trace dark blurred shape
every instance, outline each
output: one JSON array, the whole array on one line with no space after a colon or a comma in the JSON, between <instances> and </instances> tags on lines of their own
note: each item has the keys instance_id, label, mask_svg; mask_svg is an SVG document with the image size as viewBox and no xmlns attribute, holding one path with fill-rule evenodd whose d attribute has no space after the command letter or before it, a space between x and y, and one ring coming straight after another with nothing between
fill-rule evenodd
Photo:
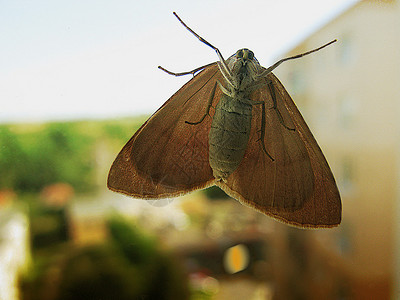
<instances>
[{"instance_id":1,"label":"dark blurred shape","mask_svg":"<svg viewBox=\"0 0 400 300\"><path fill-rule=\"evenodd\" d=\"M31 238L33 249L43 248L60 244L70 240L70 230L67 204L74 194L74 189L69 184L63 183L59 183L45 186L40 195L40 201L35 201L31 203L30 208Z\"/></svg>"},{"instance_id":2,"label":"dark blurred shape","mask_svg":"<svg viewBox=\"0 0 400 300\"><path fill-rule=\"evenodd\" d=\"M181 266L171 254L161 249L156 239L145 234L124 220L114 216L108 223L111 240L106 243L81 247L74 247L70 245L65 245L56 252L48 251L48 255L41 255L30 275L21 282L22 300L81 300L116 299L120 300L143 299L177 300L189 298L188 279Z\"/></svg>"},{"instance_id":3,"label":"dark blurred shape","mask_svg":"<svg viewBox=\"0 0 400 300\"><path fill-rule=\"evenodd\" d=\"M59 291L59 296L54 299L63 300L80 300L115 299L128 300L138 298L142 290L141 283L142 277L139 270L133 266L128 264L125 258L118 253L115 248L105 245L99 245L78 249L67 256L64 264L61 268Z\"/></svg>"},{"instance_id":4,"label":"dark blurred shape","mask_svg":"<svg viewBox=\"0 0 400 300\"><path fill-rule=\"evenodd\" d=\"M215 185L204 190L204 192L209 199L212 200L218 200L230 198L225 192Z\"/></svg>"},{"instance_id":5,"label":"dark blurred shape","mask_svg":"<svg viewBox=\"0 0 400 300\"><path fill-rule=\"evenodd\" d=\"M30 217L30 225L32 246L34 249L38 249L48 247L52 247L68 241L69 239L68 216L65 207L54 207L39 206L31 208Z\"/></svg>"},{"instance_id":6,"label":"dark blurred shape","mask_svg":"<svg viewBox=\"0 0 400 300\"><path fill-rule=\"evenodd\" d=\"M136 227L129 226L123 219L113 218L109 223L110 234L116 245L130 263L138 267L142 277L147 278L147 282L143 282L144 291L141 296L145 299L188 299L189 296L188 283L187 279L183 272L179 263L172 255L160 250L156 240L144 234Z\"/></svg>"}]
</instances>

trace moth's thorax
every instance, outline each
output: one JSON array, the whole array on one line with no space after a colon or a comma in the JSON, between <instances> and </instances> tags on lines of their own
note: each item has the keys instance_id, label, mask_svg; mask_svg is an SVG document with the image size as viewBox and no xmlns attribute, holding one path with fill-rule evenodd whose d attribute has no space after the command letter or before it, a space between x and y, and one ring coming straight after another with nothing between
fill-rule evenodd
<instances>
[{"instance_id":1,"label":"moth's thorax","mask_svg":"<svg viewBox=\"0 0 400 300\"><path fill-rule=\"evenodd\" d=\"M261 68L258 61L254 56L254 53L250 50L245 48L239 50L232 56L226 61L228 67L231 73L232 77L233 88L237 91L245 91L249 87L256 81L259 70Z\"/></svg>"}]
</instances>

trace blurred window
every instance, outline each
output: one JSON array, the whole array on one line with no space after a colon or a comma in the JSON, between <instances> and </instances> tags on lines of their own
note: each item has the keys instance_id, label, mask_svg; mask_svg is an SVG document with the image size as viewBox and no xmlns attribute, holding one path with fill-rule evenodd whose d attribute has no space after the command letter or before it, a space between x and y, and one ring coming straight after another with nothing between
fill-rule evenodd
<instances>
[{"instance_id":1,"label":"blurred window","mask_svg":"<svg viewBox=\"0 0 400 300\"><path fill-rule=\"evenodd\" d=\"M355 167L355 163L353 158L348 156L343 158L342 157L341 166L341 173L338 181L340 192L341 190L342 195L344 195L350 193L354 190L354 185L355 177L354 179Z\"/></svg>"},{"instance_id":2,"label":"blurred window","mask_svg":"<svg viewBox=\"0 0 400 300\"><path fill-rule=\"evenodd\" d=\"M299 70L294 70L290 72L289 79L289 83L293 92L293 94L298 95L304 93L306 89L306 84L305 77L303 72Z\"/></svg>"},{"instance_id":3,"label":"blurred window","mask_svg":"<svg viewBox=\"0 0 400 300\"><path fill-rule=\"evenodd\" d=\"M348 36L345 36L338 40L339 44L338 51L338 60L341 65L347 65L353 62L354 58L354 44L352 39Z\"/></svg>"},{"instance_id":4,"label":"blurred window","mask_svg":"<svg viewBox=\"0 0 400 300\"><path fill-rule=\"evenodd\" d=\"M338 115L339 126L344 129L350 129L354 126L355 118L356 115L358 111L358 104L355 98L351 96L347 95L344 95L340 97L339 102L339 110L338 108L339 117Z\"/></svg>"}]
</instances>

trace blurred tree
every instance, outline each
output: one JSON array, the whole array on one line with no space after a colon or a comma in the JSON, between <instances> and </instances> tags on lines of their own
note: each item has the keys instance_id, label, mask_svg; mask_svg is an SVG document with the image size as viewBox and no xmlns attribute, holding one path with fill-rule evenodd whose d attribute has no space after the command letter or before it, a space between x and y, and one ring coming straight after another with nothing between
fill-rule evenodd
<instances>
[{"instance_id":1,"label":"blurred tree","mask_svg":"<svg viewBox=\"0 0 400 300\"><path fill-rule=\"evenodd\" d=\"M1 179L0 184L0 188L5 189L15 189L15 184L21 177L21 170L23 170L27 163L28 159L25 154L19 141L17 135L13 132L6 126L2 125L4 126L0 126L0 177Z\"/></svg>"},{"instance_id":2,"label":"blurred tree","mask_svg":"<svg viewBox=\"0 0 400 300\"><path fill-rule=\"evenodd\" d=\"M118 141L121 143L126 143L128 140L139 128L146 120L149 116L140 116L142 117L131 118L119 119L108 121L103 121L101 130L104 138L105 137L114 141ZM120 148L120 145L117 146Z\"/></svg>"},{"instance_id":3,"label":"blurred tree","mask_svg":"<svg viewBox=\"0 0 400 300\"><path fill-rule=\"evenodd\" d=\"M77 193L93 191L96 187L95 174L96 158L95 154L97 143L104 140L114 144L118 141L118 149L138 129L145 118L143 117L118 120L107 121L56 122L43 124L17 125L0 125L0 132L0 188L6 188L25 193L34 193L38 192L47 185L59 182L69 183Z\"/></svg>"},{"instance_id":4,"label":"blurred tree","mask_svg":"<svg viewBox=\"0 0 400 300\"><path fill-rule=\"evenodd\" d=\"M34 167L35 171L41 171L36 178L36 182L32 182L32 186L37 190L42 188L46 185L57 182L65 182L70 184L79 192L86 192L94 189L94 151L95 147L94 138L85 131L80 129L77 123L51 123L46 126L44 130L37 135L35 145L30 152L32 159L36 164Z\"/></svg>"},{"instance_id":5,"label":"blurred tree","mask_svg":"<svg viewBox=\"0 0 400 300\"><path fill-rule=\"evenodd\" d=\"M70 184L79 192L87 192L93 190L95 186L94 173L94 161L95 137L84 131L78 123L52 123L45 125L44 129L32 130L16 134L11 131L10 127L4 126L0 127L0 179L1 177L0 188L10 188L20 192L39 192L44 186L58 182L65 182Z\"/></svg>"}]
</instances>

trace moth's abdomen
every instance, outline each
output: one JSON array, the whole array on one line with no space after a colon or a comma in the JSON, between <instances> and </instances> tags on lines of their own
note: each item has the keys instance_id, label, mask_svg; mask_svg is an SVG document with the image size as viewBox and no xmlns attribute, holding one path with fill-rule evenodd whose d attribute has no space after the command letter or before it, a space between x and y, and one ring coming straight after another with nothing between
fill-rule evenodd
<instances>
[{"instance_id":1,"label":"moth's abdomen","mask_svg":"<svg viewBox=\"0 0 400 300\"><path fill-rule=\"evenodd\" d=\"M213 174L216 179L225 179L238 167L242 160L248 144L250 134L252 114L252 106L239 101L226 95L223 95L216 107L209 135L209 159L210 165L213 171Z\"/></svg>"}]
</instances>

